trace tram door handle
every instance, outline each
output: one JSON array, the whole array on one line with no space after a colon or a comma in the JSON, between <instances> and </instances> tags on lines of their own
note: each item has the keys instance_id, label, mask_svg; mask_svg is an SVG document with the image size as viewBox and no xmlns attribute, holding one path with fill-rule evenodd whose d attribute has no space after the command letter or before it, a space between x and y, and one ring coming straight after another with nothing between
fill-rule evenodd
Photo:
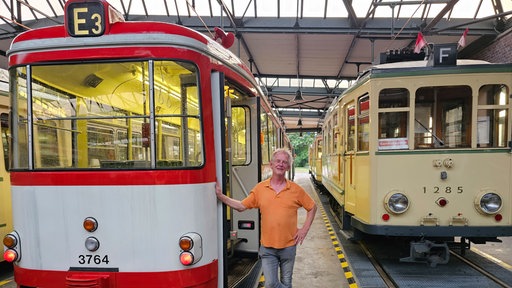
<instances>
[{"instance_id":1,"label":"tram door handle","mask_svg":"<svg viewBox=\"0 0 512 288\"><path fill-rule=\"evenodd\" d=\"M239 175L238 170L236 167L233 167L232 170L234 176L236 180L242 189L242 191L246 197L248 196L248 192Z\"/></svg>"},{"instance_id":2,"label":"tram door handle","mask_svg":"<svg viewBox=\"0 0 512 288\"><path fill-rule=\"evenodd\" d=\"M354 165L354 154L350 153L345 153L344 157L345 159L345 165L346 167L348 161L348 171L347 171L349 174L349 184L354 190L355 188L355 184L353 183Z\"/></svg>"}]
</instances>

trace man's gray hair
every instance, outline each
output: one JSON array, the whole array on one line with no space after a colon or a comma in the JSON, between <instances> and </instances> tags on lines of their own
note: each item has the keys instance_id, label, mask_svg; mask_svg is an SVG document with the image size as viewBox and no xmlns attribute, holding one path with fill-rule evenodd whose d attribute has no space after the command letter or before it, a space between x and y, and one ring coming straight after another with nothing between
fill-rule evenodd
<instances>
[{"instance_id":1,"label":"man's gray hair","mask_svg":"<svg viewBox=\"0 0 512 288\"><path fill-rule=\"evenodd\" d=\"M292 167L293 167L293 161L294 161L292 153L288 148L284 147L283 148L279 148L275 150L272 154L271 161L274 161L275 157L275 155L280 154L278 153L283 153L287 155L288 157L289 166Z\"/></svg>"}]
</instances>

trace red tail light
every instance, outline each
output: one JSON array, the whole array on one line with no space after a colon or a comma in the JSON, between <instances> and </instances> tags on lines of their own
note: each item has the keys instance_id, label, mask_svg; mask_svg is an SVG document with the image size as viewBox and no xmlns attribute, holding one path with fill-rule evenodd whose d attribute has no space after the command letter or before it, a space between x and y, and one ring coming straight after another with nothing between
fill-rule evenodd
<instances>
[{"instance_id":1,"label":"red tail light","mask_svg":"<svg viewBox=\"0 0 512 288\"><path fill-rule=\"evenodd\" d=\"M18 255L16 251L11 249L7 249L4 253L3 258L4 256L4 260L6 260L8 262L13 262L17 260L18 256Z\"/></svg>"},{"instance_id":2,"label":"red tail light","mask_svg":"<svg viewBox=\"0 0 512 288\"><path fill-rule=\"evenodd\" d=\"M186 266L192 265L194 262L194 255L193 257L192 253L185 251L180 254L180 260L181 264L185 265Z\"/></svg>"}]
</instances>

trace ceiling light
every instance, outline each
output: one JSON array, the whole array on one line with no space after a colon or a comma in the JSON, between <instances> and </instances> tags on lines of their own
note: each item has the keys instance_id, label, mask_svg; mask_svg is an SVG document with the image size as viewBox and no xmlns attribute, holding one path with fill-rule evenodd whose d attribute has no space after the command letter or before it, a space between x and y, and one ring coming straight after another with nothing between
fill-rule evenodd
<instances>
[{"instance_id":1,"label":"ceiling light","mask_svg":"<svg viewBox=\"0 0 512 288\"><path fill-rule=\"evenodd\" d=\"M295 98L294 97L293 102L299 101L303 101L304 100L302 96L302 92L300 89L296 91Z\"/></svg>"}]
</instances>

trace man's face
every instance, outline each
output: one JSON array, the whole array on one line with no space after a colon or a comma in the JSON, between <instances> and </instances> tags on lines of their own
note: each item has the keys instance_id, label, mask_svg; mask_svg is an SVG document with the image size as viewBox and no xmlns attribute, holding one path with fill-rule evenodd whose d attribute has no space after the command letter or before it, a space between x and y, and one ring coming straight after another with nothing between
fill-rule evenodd
<instances>
[{"instance_id":1,"label":"man's face","mask_svg":"<svg viewBox=\"0 0 512 288\"><path fill-rule=\"evenodd\" d=\"M274 174L279 174L283 175L289 170L290 166L288 159L288 156L284 153L277 153L274 157L273 161L270 162L273 173Z\"/></svg>"}]
</instances>

